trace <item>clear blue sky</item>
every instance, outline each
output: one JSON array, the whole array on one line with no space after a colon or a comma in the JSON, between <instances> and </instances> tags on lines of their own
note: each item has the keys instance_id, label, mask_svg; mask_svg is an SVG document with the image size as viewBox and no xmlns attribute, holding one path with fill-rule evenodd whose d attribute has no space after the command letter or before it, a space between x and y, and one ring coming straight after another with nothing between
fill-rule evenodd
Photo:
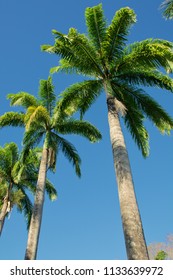
<instances>
[{"instance_id":1,"label":"clear blue sky","mask_svg":"<svg viewBox=\"0 0 173 280\"><path fill-rule=\"evenodd\" d=\"M68 161L60 155L57 162L57 173L49 177L56 187L59 195L58 200L52 203L46 198L37 259L126 259L126 254L120 216L117 188L113 166L105 101L103 94L86 115L85 118L97 126L103 134L103 140L97 144L91 144L82 138L74 136L68 138L76 147L82 159L82 178L78 179ZM94 0L90 1L82 0L68 1L46 0L14 1L5 0L0 2L0 32L1 36L0 53L0 115L10 110L9 103L6 99L6 94L21 91L37 94L39 79L47 79L50 67L57 65L58 57L40 52L40 44L53 44L52 28L67 33L69 27L74 27L84 34L86 30L85 26L84 13L86 7L96 5L101 2ZM150 157L144 160L133 142L128 132L124 129L125 136L130 158L137 197L144 228L147 244L164 241L167 234L173 233L172 215L173 211L173 137L160 135L154 126L147 122L146 124L150 134ZM109 23L116 10L127 5L135 10L138 21L132 28L129 38L129 42L138 41L147 38L160 38L173 40L173 21L165 21L162 17L159 8L162 0L143 1L135 0L104 0L102 5ZM13 210L10 219L6 220L3 234L0 240L0 259L23 259L27 240L26 224L22 215ZM156 89L148 89L147 92L163 105L173 117L173 94ZM12 141L21 145L23 129L7 129L0 130L0 145ZM58 94L67 86L77 81L76 76L54 75L53 80Z\"/></svg>"}]
</instances>

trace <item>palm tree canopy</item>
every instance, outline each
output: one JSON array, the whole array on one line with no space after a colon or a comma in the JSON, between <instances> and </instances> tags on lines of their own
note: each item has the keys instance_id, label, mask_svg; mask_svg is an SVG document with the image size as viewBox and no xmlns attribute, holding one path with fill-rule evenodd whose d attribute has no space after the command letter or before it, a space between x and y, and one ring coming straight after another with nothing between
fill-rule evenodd
<instances>
[{"instance_id":1,"label":"palm tree canopy","mask_svg":"<svg viewBox=\"0 0 173 280\"><path fill-rule=\"evenodd\" d=\"M4 147L0 147L0 211L3 204L3 200L6 195L8 189L9 190L11 209L15 205L20 212L23 212L27 222L27 226L28 228L32 212L32 203L30 198L28 194L28 190L34 194L36 189L35 185L36 186L38 170L40 160L40 156L37 149L29 151L28 155L26 158L25 163L21 163L21 155L16 144L12 142L4 145ZM48 194L50 199L53 200L57 198L57 193L54 187L51 182L47 179L46 186L46 190Z\"/></svg>"},{"instance_id":2,"label":"palm tree canopy","mask_svg":"<svg viewBox=\"0 0 173 280\"><path fill-rule=\"evenodd\" d=\"M55 37L55 43L53 46L47 45L42 45L42 50L59 55L61 59L59 65L51 70L52 73L62 71L66 73L74 73L81 74L90 79L74 84L62 93L63 98L60 103L60 108L71 106L75 110L80 109L81 117L106 87L109 96L113 97L117 110L122 116L127 127L138 146L142 152L143 156L147 156L149 152L148 138L148 133L144 125L145 118L147 118L152 121L157 128L163 133L169 133L173 125L173 120L161 106L143 90L139 86L154 87L173 91L173 82L171 78L161 70L163 69L170 70L170 61L173 61L173 43L166 40L158 39L148 39L130 44L127 44L127 38L130 28L136 21L136 16L133 10L128 7L123 8L116 12L110 25L107 26L101 3L99 5L86 9L85 15L88 35L78 33L76 29L70 28L67 35L63 34L59 31L53 30Z\"/></svg>"},{"instance_id":3,"label":"palm tree canopy","mask_svg":"<svg viewBox=\"0 0 173 280\"><path fill-rule=\"evenodd\" d=\"M46 80L41 80L38 96L37 98L30 94L25 92L20 92L16 94L8 94L8 100L9 98L12 106L22 106L25 110L24 112L20 113L9 112L0 117L0 127L8 125L16 126L17 124L21 125L25 125L26 130L23 142L24 144L23 157L27 154L29 150L36 146L45 135L45 145L49 150L49 168L53 171L55 171L55 166L57 153L61 150L67 158L72 163L75 168L77 175L80 176L80 158L74 146L60 135L67 134L75 134L83 136L93 142L95 142L101 139L101 134L95 127L88 122L84 121L76 120L71 117L67 114L67 110L60 110L60 101L56 99L51 76Z\"/></svg>"},{"instance_id":4,"label":"palm tree canopy","mask_svg":"<svg viewBox=\"0 0 173 280\"><path fill-rule=\"evenodd\" d=\"M161 4L160 8L162 9L163 15L166 19L172 19L173 17L173 0L166 0Z\"/></svg>"}]
</instances>

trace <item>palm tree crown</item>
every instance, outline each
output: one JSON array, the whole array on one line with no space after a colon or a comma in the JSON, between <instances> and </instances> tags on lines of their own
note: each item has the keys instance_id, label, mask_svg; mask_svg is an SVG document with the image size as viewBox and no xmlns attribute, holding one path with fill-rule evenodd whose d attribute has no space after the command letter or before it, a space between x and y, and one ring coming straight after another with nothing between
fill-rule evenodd
<instances>
[{"instance_id":1,"label":"palm tree crown","mask_svg":"<svg viewBox=\"0 0 173 280\"><path fill-rule=\"evenodd\" d=\"M29 228L30 221L32 213L32 203L27 193L28 190L34 194L36 189L37 176L38 172L39 160L38 151L34 150L30 150L28 155L26 158L24 163L21 162L21 155L16 144L12 142L11 143L5 144L4 147L0 147L0 218L0 235L2 231L5 218L10 213L15 205L19 211L24 213L26 220L27 224L27 228ZM47 179L46 186L46 190L51 200L55 199L57 195L56 191L52 184Z\"/></svg>"},{"instance_id":2,"label":"palm tree crown","mask_svg":"<svg viewBox=\"0 0 173 280\"><path fill-rule=\"evenodd\" d=\"M93 78L73 85L66 90L63 95L62 105L64 106L71 102L75 106L79 105L82 116L91 105L105 88L109 95L114 99L117 109L123 116L124 121L133 138L142 152L143 156L147 156L149 151L148 142L148 134L144 125L144 121L146 117L153 122L158 129L163 133L169 132L172 126L172 120L159 104L148 95L138 86L155 86L155 87L173 91L173 84L172 79L160 71L161 67L168 69L170 68L169 61L173 60L172 43L165 40L157 39L148 39L127 45L126 43L130 28L136 21L136 17L134 11L129 8L123 8L117 11L110 25L106 27L106 21L103 14L102 5L86 9L86 22L88 29L88 36L78 33L76 29L71 28L67 36L55 30L52 30L56 37L54 46L46 45L42 46L42 50L52 53L56 53L62 58L58 67L52 68L52 72L59 71L63 71L67 73L75 72Z\"/></svg>"},{"instance_id":3,"label":"palm tree crown","mask_svg":"<svg viewBox=\"0 0 173 280\"><path fill-rule=\"evenodd\" d=\"M59 110L59 105L60 101L56 101L56 97L54 93L51 76L46 80L40 80L39 99L28 93L24 92L20 92L16 94L8 94L8 99L10 99L12 106L22 106L27 112L8 112L0 117L0 126L2 127L10 125L15 126L24 126L25 124L26 129L23 142L24 144L23 156L30 149L39 143L45 135L45 144L49 149L49 168L55 171L56 155L61 150L65 155L74 165L77 175L80 176L80 158L75 148L71 143L59 135L70 134L74 133L86 137L92 142L94 142L101 138L101 134L96 128L86 121L79 121L69 117L66 113Z\"/></svg>"}]
</instances>

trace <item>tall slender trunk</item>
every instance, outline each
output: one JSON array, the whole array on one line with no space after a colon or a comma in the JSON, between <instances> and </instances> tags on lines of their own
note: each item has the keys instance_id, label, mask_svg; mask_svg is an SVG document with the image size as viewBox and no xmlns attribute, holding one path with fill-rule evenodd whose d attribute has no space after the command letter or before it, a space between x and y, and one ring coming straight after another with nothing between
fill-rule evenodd
<instances>
[{"instance_id":1,"label":"tall slender trunk","mask_svg":"<svg viewBox=\"0 0 173 280\"><path fill-rule=\"evenodd\" d=\"M3 204L2 208L0 212L0 236L1 236L5 220L5 218L7 214L7 212L10 212L10 207L11 203L10 198L10 194L12 187L12 182L10 182L9 189L8 187L7 192L4 198Z\"/></svg>"},{"instance_id":2,"label":"tall slender trunk","mask_svg":"<svg viewBox=\"0 0 173 280\"><path fill-rule=\"evenodd\" d=\"M38 246L40 230L41 226L42 217L44 200L45 189L46 179L47 170L48 154L48 149L44 146L43 148L41 161L39 171L37 185L36 189L35 198L31 220L29 229L28 236L27 246L25 254L25 260L32 260L36 259Z\"/></svg>"},{"instance_id":3,"label":"tall slender trunk","mask_svg":"<svg viewBox=\"0 0 173 280\"><path fill-rule=\"evenodd\" d=\"M118 189L122 221L125 240L126 248L128 259L133 260L148 260L149 258L146 244L143 229L139 211L137 203L132 177L130 165L127 151L121 127L117 110L116 110L114 98L107 94L108 119L110 128L110 135L112 147L114 164L116 174Z\"/></svg>"}]
</instances>

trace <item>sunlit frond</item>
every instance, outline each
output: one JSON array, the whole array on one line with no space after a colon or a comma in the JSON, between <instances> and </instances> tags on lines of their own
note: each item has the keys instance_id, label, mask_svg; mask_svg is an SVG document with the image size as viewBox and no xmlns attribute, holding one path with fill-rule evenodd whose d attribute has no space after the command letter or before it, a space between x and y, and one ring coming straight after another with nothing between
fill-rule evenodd
<instances>
[{"instance_id":1,"label":"sunlit frond","mask_svg":"<svg viewBox=\"0 0 173 280\"><path fill-rule=\"evenodd\" d=\"M39 126L37 125L45 124L45 127L49 126L50 122L50 116L46 108L41 105L40 106L34 107L29 107L28 109L25 117L26 129L27 130L33 125Z\"/></svg>"},{"instance_id":2,"label":"sunlit frond","mask_svg":"<svg viewBox=\"0 0 173 280\"><path fill-rule=\"evenodd\" d=\"M117 60L118 71L123 71L128 68L141 67L146 67L146 69L149 69L150 67L154 69L160 69L160 67L164 67L165 68L169 67L169 61L173 61L173 44L165 40L151 39L147 39L142 41L133 43L124 48L123 54L122 58L118 61ZM116 67L112 69L117 69Z\"/></svg>"},{"instance_id":3,"label":"sunlit frond","mask_svg":"<svg viewBox=\"0 0 173 280\"><path fill-rule=\"evenodd\" d=\"M50 115L50 117L52 113L52 109L53 109L55 105L56 97L54 93L54 87L52 82L52 78L50 77L49 76L47 80L41 80L40 83L39 91L38 95L40 96L41 105L46 108Z\"/></svg>"},{"instance_id":4,"label":"sunlit frond","mask_svg":"<svg viewBox=\"0 0 173 280\"><path fill-rule=\"evenodd\" d=\"M136 16L133 10L127 7L121 9L116 12L114 17L111 23L107 29L106 32L106 36L104 44L105 55L105 59L109 62L113 61L115 58L119 58L121 56L127 40L127 35L129 34L129 30L132 25L136 22Z\"/></svg>"},{"instance_id":5,"label":"sunlit frond","mask_svg":"<svg viewBox=\"0 0 173 280\"><path fill-rule=\"evenodd\" d=\"M32 95L28 93L24 92L20 92L16 94L9 94L7 95L7 99L10 99L10 105L13 106L21 106L27 109L30 106L37 106L38 104L36 98Z\"/></svg>"}]
</instances>

